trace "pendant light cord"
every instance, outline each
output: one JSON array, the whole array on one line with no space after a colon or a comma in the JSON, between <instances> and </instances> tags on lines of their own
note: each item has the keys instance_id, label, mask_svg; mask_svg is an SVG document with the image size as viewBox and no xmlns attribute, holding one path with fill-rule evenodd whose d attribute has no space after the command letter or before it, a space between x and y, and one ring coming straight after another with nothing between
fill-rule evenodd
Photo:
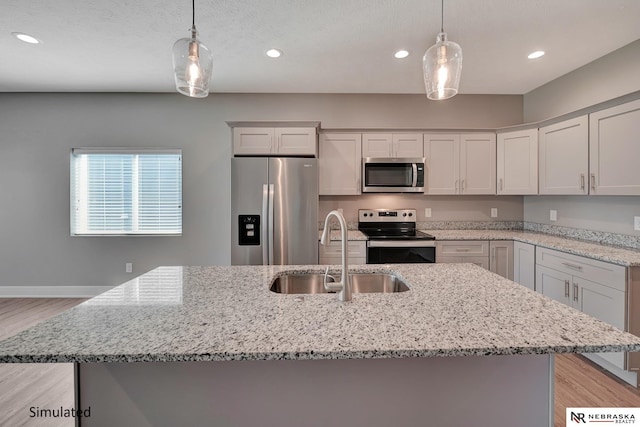
<instances>
[{"instance_id":1,"label":"pendant light cord","mask_svg":"<svg viewBox=\"0 0 640 427\"><path fill-rule=\"evenodd\" d=\"M444 18L444 0L442 0L441 3L441 33L444 32L444 28L443 30L444 24L443 25Z\"/></svg>"},{"instance_id":2,"label":"pendant light cord","mask_svg":"<svg viewBox=\"0 0 640 427\"><path fill-rule=\"evenodd\" d=\"M195 27L195 0L192 0L192 27Z\"/></svg>"}]
</instances>

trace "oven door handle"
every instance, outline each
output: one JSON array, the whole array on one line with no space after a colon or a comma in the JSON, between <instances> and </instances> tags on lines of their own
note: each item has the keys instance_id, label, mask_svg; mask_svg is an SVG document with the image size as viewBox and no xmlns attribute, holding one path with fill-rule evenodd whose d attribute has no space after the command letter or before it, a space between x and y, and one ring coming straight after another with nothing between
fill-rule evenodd
<instances>
[{"instance_id":1,"label":"oven door handle","mask_svg":"<svg viewBox=\"0 0 640 427\"><path fill-rule=\"evenodd\" d=\"M422 240L396 240L392 241L380 240L368 240L368 247L387 247L391 248L396 247L436 247L435 241L429 240L428 241Z\"/></svg>"}]
</instances>

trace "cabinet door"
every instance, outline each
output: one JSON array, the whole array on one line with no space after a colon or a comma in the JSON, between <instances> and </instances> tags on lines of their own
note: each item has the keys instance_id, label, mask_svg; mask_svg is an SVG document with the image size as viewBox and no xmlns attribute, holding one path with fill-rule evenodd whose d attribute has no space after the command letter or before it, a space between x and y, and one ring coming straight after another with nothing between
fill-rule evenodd
<instances>
[{"instance_id":1,"label":"cabinet door","mask_svg":"<svg viewBox=\"0 0 640 427\"><path fill-rule=\"evenodd\" d=\"M496 134L462 134L460 138L460 193L465 194L496 194Z\"/></svg>"},{"instance_id":2,"label":"cabinet door","mask_svg":"<svg viewBox=\"0 0 640 427\"><path fill-rule=\"evenodd\" d=\"M625 324L624 320L625 306L625 293L619 290L597 283L585 279L573 277L573 306L583 312L599 319L621 330L624 330ZM624 364L624 352L618 352L616 353L595 353L600 357L608 361L621 369L625 369Z\"/></svg>"},{"instance_id":3,"label":"cabinet door","mask_svg":"<svg viewBox=\"0 0 640 427\"><path fill-rule=\"evenodd\" d=\"M555 300L563 303L567 305L571 305L571 296L572 276L540 265L536 265L536 291Z\"/></svg>"},{"instance_id":4,"label":"cabinet door","mask_svg":"<svg viewBox=\"0 0 640 427\"><path fill-rule=\"evenodd\" d=\"M362 135L362 157L385 158L393 157L392 146L392 134L368 134L366 133Z\"/></svg>"},{"instance_id":5,"label":"cabinet door","mask_svg":"<svg viewBox=\"0 0 640 427\"><path fill-rule=\"evenodd\" d=\"M640 168L638 162L640 158L640 144L638 140L640 133L640 100L631 102L597 112L589 115L590 129L589 133L590 157L590 193L598 195L640 195Z\"/></svg>"},{"instance_id":6,"label":"cabinet door","mask_svg":"<svg viewBox=\"0 0 640 427\"><path fill-rule=\"evenodd\" d=\"M321 135L321 141L319 149L319 195L357 195L361 194L361 170L362 166L361 145L361 134L332 134L328 133Z\"/></svg>"},{"instance_id":7,"label":"cabinet door","mask_svg":"<svg viewBox=\"0 0 640 427\"><path fill-rule=\"evenodd\" d=\"M537 129L528 129L530 130L516 131L498 134L497 139L497 177L498 183L497 194L503 194L518 195L537 194L538 188L538 133Z\"/></svg>"},{"instance_id":8,"label":"cabinet door","mask_svg":"<svg viewBox=\"0 0 640 427\"><path fill-rule=\"evenodd\" d=\"M400 158L422 158L424 155L424 149L423 134L393 134L392 139L393 144L392 145L393 157Z\"/></svg>"},{"instance_id":9,"label":"cabinet door","mask_svg":"<svg viewBox=\"0 0 640 427\"><path fill-rule=\"evenodd\" d=\"M589 152L588 117L587 115L540 128L539 133L539 194L560 194L564 195L583 194L588 194L588 160Z\"/></svg>"},{"instance_id":10,"label":"cabinet door","mask_svg":"<svg viewBox=\"0 0 640 427\"><path fill-rule=\"evenodd\" d=\"M447 134L424 134L424 149L426 160L427 175L426 194L438 194L447 195L458 194L460 183L459 175L460 141L459 135Z\"/></svg>"},{"instance_id":11,"label":"cabinet door","mask_svg":"<svg viewBox=\"0 0 640 427\"><path fill-rule=\"evenodd\" d=\"M500 275L508 279L513 280L513 241L490 241L490 270L495 273Z\"/></svg>"},{"instance_id":12,"label":"cabinet door","mask_svg":"<svg viewBox=\"0 0 640 427\"><path fill-rule=\"evenodd\" d=\"M289 128L275 128L276 151L278 154L289 155L307 155L317 157L317 144L316 129L314 128L302 127L293 127Z\"/></svg>"},{"instance_id":13,"label":"cabinet door","mask_svg":"<svg viewBox=\"0 0 640 427\"><path fill-rule=\"evenodd\" d=\"M274 152L274 128L262 128L256 127L242 128L238 127L233 129L233 151L234 155L267 155Z\"/></svg>"},{"instance_id":14,"label":"cabinet door","mask_svg":"<svg viewBox=\"0 0 640 427\"><path fill-rule=\"evenodd\" d=\"M513 280L518 283L532 290L535 290L535 246L530 244L519 242L514 242L514 253L513 257L514 261L513 274Z\"/></svg>"}]
</instances>

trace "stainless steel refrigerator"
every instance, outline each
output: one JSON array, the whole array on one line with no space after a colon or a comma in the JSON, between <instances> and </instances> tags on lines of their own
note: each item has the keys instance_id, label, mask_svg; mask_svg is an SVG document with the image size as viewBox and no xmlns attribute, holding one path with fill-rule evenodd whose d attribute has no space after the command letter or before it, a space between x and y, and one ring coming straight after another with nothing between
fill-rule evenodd
<instances>
[{"instance_id":1,"label":"stainless steel refrigerator","mask_svg":"<svg viewBox=\"0 0 640 427\"><path fill-rule=\"evenodd\" d=\"M231 189L232 215L231 265L263 265L318 264L318 173L317 160L310 158L247 158L232 158L232 185Z\"/></svg>"}]
</instances>

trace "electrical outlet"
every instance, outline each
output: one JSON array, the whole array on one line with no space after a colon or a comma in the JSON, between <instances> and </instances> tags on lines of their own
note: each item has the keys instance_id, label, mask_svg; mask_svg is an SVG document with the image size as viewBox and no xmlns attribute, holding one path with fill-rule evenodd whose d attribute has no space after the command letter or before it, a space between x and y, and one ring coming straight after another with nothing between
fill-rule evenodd
<instances>
[{"instance_id":1,"label":"electrical outlet","mask_svg":"<svg viewBox=\"0 0 640 427\"><path fill-rule=\"evenodd\" d=\"M497 218L498 216L498 209L496 208L491 208L491 217L493 218Z\"/></svg>"},{"instance_id":2,"label":"electrical outlet","mask_svg":"<svg viewBox=\"0 0 640 427\"><path fill-rule=\"evenodd\" d=\"M432 217L432 213L431 208L425 208L425 217L428 218Z\"/></svg>"},{"instance_id":3,"label":"electrical outlet","mask_svg":"<svg viewBox=\"0 0 640 427\"><path fill-rule=\"evenodd\" d=\"M639 231L640 231L640 216L634 216L634 230Z\"/></svg>"},{"instance_id":4,"label":"electrical outlet","mask_svg":"<svg viewBox=\"0 0 640 427\"><path fill-rule=\"evenodd\" d=\"M557 221L557 211L555 210L550 210L549 213L550 211L549 217L551 221Z\"/></svg>"},{"instance_id":5,"label":"electrical outlet","mask_svg":"<svg viewBox=\"0 0 640 427\"><path fill-rule=\"evenodd\" d=\"M125 272L128 273L132 273L133 269L133 267L132 263L126 263L125 266Z\"/></svg>"}]
</instances>

